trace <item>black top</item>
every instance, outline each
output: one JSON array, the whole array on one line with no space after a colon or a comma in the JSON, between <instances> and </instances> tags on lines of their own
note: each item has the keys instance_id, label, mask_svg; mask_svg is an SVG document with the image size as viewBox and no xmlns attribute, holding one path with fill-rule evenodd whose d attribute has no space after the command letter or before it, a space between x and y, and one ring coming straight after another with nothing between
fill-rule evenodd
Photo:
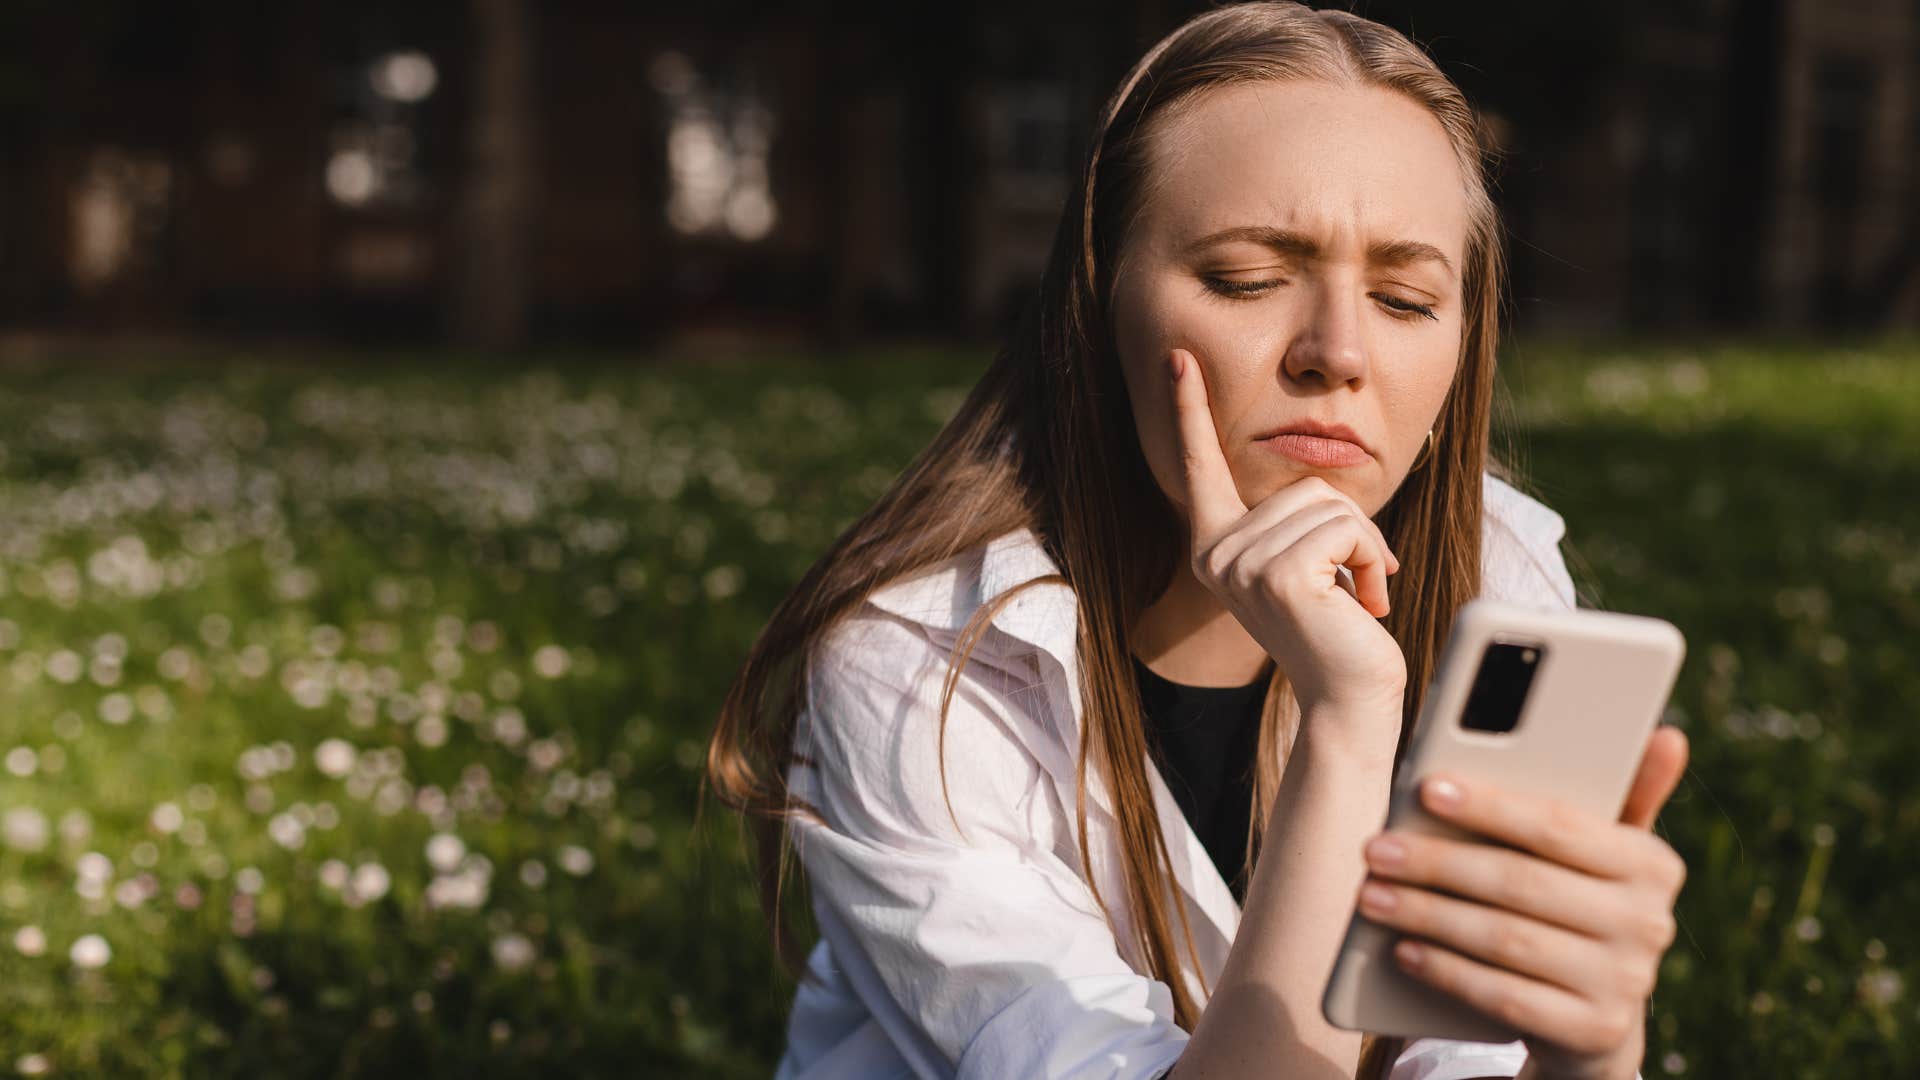
<instances>
[{"instance_id":1,"label":"black top","mask_svg":"<svg viewBox=\"0 0 1920 1080\"><path fill-rule=\"evenodd\" d=\"M1260 719L1271 669L1254 682L1240 687L1194 687L1165 680L1134 656L1133 664L1147 719L1147 738L1163 777L1188 821L1237 899L1244 899L1244 871Z\"/></svg>"}]
</instances>

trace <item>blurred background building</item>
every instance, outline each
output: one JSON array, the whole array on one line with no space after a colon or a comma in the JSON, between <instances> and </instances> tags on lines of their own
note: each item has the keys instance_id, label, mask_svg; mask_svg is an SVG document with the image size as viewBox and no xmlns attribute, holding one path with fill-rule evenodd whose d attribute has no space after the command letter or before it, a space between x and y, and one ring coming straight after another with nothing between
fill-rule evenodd
<instances>
[{"instance_id":1,"label":"blurred background building","mask_svg":"<svg viewBox=\"0 0 1920 1080\"><path fill-rule=\"evenodd\" d=\"M815 2L663 4L588 0L329 0L12 0L0 10L0 318L5 328L284 335L510 346L526 343L639 344L710 332L839 343L878 335L991 340L1032 291L1096 110L1127 66L1156 38L1205 5L1164 0L976 0L938 6ZM1577 7L1498 0L1482 4L1354 3L1423 43L1494 121L1503 156L1499 194L1509 227L1515 315L1522 327L1611 331L1779 328L1865 331L1920 322L1920 0L1691 0Z\"/></svg>"}]
</instances>

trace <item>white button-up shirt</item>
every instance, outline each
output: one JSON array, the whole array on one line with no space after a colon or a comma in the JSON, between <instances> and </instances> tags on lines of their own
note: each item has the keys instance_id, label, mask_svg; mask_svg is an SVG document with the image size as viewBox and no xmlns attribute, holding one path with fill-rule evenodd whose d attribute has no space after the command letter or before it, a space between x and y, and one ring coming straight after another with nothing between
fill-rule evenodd
<instances>
[{"instance_id":1,"label":"white button-up shirt","mask_svg":"<svg viewBox=\"0 0 1920 1080\"><path fill-rule=\"evenodd\" d=\"M1022 528L878 592L825 636L811 663L809 692L796 725L795 750L814 765L796 763L789 776L792 792L820 811L821 819L794 818L794 839L821 934L795 998L777 1080L920 1078L1150 1078L1171 1068L1190 1037L1173 1020L1172 998L1134 946L1111 793L1097 769L1088 769L1087 824L1091 866L1082 868L1073 827L1081 702L1075 655L1077 608L1072 590L1057 583L1029 588L999 612L958 676L944 737L947 786L943 796L938 715L950 652L974 610L1020 583L1059 572L1031 531ZM1483 595L1561 609L1576 606L1573 585L1557 546L1565 524L1551 509L1489 475L1484 482ZM1150 761L1149 782L1208 986L1216 985L1241 916L1238 903ZM1526 1057L1522 1045L1419 1039L1410 1042L1391 1071L1392 1080L1432 1080L1515 1075ZM1121 933L1109 926L1088 886L1090 877L1115 910ZM1183 952L1183 976L1199 1003L1206 996Z\"/></svg>"}]
</instances>

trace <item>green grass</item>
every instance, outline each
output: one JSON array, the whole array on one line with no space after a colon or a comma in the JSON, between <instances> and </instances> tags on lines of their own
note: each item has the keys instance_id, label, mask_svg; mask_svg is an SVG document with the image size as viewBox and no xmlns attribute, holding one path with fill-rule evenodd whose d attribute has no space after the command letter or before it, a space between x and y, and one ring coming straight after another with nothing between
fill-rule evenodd
<instances>
[{"instance_id":1,"label":"green grass","mask_svg":"<svg viewBox=\"0 0 1920 1080\"><path fill-rule=\"evenodd\" d=\"M766 1076L779 1052L792 987L771 961L734 827L716 810L693 832L693 799L712 711L764 617L806 566L925 443L984 365L976 354L902 350L829 362L800 357L727 365L556 358L528 373L438 356L53 364L0 371L0 993L0 1069L166 1076L528 1073ZM1575 573L1600 605L1669 617L1691 643L1672 713L1694 739L1694 766L1662 825L1693 867L1651 1025L1647 1076L1911 1074L1916 1068L1920 824L1914 652L1920 630L1920 348L1896 343L1838 348L1529 346L1509 360L1503 424L1538 491L1567 518ZM111 951L98 968L85 961L91 934Z\"/></svg>"},{"instance_id":2,"label":"green grass","mask_svg":"<svg viewBox=\"0 0 1920 1080\"><path fill-rule=\"evenodd\" d=\"M1920 934L1911 915L1920 904L1920 803L1910 779L1920 764L1920 672L1913 663L1920 636L1920 349L1896 345L1877 350L1569 352L1537 358L1516 380L1515 413L1540 490L1567 517L1572 550L1604 607L1661 614L1685 630L1691 648L1673 702L1694 744L1693 768L1663 822L1691 869L1679 907L1684 935L1668 957L1654 1009L1648 1076L1674 1064L1709 1076L1911 1075L1920 1063L1914 1039Z\"/></svg>"}]
</instances>

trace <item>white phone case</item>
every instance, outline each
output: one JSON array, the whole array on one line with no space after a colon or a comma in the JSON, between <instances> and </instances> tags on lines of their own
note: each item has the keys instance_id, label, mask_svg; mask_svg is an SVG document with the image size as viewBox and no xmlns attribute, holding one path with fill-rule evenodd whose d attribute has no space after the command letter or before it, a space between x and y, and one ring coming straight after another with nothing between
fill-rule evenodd
<instances>
[{"instance_id":1,"label":"white phone case","mask_svg":"<svg viewBox=\"0 0 1920 1080\"><path fill-rule=\"evenodd\" d=\"M1614 818L1620 812L1647 741L1661 717L1684 656L1685 640L1676 627L1658 618L1592 610L1540 610L1478 598L1460 609L1392 790L1386 827L1426 835L1471 838L1427 813L1416 798L1420 779L1438 770L1496 783L1511 790L1547 796ZM1487 1042L1510 1042L1521 1035L1462 1002L1403 973L1390 953L1397 934L1354 913L1323 997L1323 1013L1334 1026L1386 1035L1428 1036ZM1465 729L1460 722L1486 646L1496 642L1530 643L1543 649L1513 730L1503 734Z\"/></svg>"}]
</instances>

